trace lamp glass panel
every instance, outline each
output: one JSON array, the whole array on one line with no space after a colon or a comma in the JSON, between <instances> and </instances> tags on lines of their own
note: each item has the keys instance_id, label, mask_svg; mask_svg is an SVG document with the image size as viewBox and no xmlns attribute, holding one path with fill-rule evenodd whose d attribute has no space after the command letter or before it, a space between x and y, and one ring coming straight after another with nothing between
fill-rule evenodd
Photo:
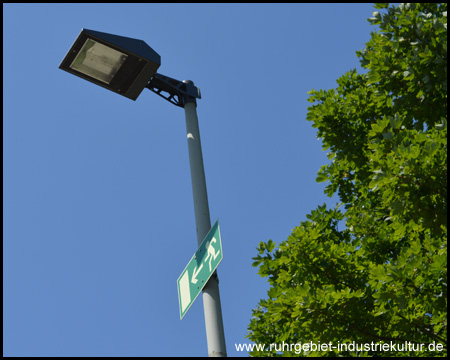
<instances>
[{"instance_id":1,"label":"lamp glass panel","mask_svg":"<svg viewBox=\"0 0 450 360\"><path fill-rule=\"evenodd\" d=\"M91 39L87 39L83 46L75 58L70 66L71 68L91 77L103 82L109 84L127 58L127 55L121 52L111 48Z\"/></svg>"}]
</instances>

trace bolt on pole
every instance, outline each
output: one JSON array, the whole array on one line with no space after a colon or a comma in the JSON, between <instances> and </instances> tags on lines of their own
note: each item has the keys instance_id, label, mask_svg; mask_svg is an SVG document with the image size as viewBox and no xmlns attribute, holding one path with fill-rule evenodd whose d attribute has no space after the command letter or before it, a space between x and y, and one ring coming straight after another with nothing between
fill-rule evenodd
<instances>
[{"instance_id":1,"label":"bolt on pole","mask_svg":"<svg viewBox=\"0 0 450 360\"><path fill-rule=\"evenodd\" d=\"M196 108L196 103L194 98L186 99L184 107L185 111L187 135L190 167L193 193L197 238L199 246L209 231L211 227L210 217L202 153L197 113ZM208 348L208 356L213 357L218 357L227 356L225 342L224 330L222 316L217 272L210 279L203 290L203 298L205 322ZM194 83L186 79L184 82L190 84Z\"/></svg>"}]
</instances>

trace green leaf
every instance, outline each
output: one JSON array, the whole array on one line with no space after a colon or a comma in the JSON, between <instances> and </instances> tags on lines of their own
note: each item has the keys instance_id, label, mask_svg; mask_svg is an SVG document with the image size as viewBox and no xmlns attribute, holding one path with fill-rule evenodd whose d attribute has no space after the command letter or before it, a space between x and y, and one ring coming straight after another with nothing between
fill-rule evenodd
<instances>
[{"instance_id":1,"label":"green leaf","mask_svg":"<svg viewBox=\"0 0 450 360\"><path fill-rule=\"evenodd\" d=\"M321 183L319 182L323 182L327 180L327 176L324 174L319 174L316 179L316 182Z\"/></svg>"},{"instance_id":2,"label":"green leaf","mask_svg":"<svg viewBox=\"0 0 450 360\"><path fill-rule=\"evenodd\" d=\"M436 129L441 130L447 129L446 128L446 120L443 116L441 119L441 123L437 124L435 124Z\"/></svg>"},{"instance_id":3,"label":"green leaf","mask_svg":"<svg viewBox=\"0 0 450 360\"><path fill-rule=\"evenodd\" d=\"M394 129L398 129L400 128L402 124L402 120L398 114L397 112L394 116L389 118L391 127Z\"/></svg>"},{"instance_id":4,"label":"green leaf","mask_svg":"<svg viewBox=\"0 0 450 360\"><path fill-rule=\"evenodd\" d=\"M391 131L388 131L382 134L384 139L389 140L389 141L393 139L393 135Z\"/></svg>"},{"instance_id":5,"label":"green leaf","mask_svg":"<svg viewBox=\"0 0 450 360\"><path fill-rule=\"evenodd\" d=\"M378 9L388 8L389 4L390 3L375 3L375 8Z\"/></svg>"}]
</instances>

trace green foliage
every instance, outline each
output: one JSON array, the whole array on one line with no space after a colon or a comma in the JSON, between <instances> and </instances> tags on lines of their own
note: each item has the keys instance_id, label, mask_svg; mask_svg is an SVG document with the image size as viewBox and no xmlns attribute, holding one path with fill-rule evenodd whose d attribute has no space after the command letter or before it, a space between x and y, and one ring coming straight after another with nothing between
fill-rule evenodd
<instances>
[{"instance_id":1,"label":"green foliage","mask_svg":"<svg viewBox=\"0 0 450 360\"><path fill-rule=\"evenodd\" d=\"M397 7L378 2L375 7L382 12L374 12L369 22L378 26L364 50L356 53L367 74L358 74L355 69L337 79L337 89L310 91L308 118L316 129L331 162L320 168L316 182L328 181L324 192L330 196L338 195L342 204L330 209L324 205L317 207L277 248L272 240L260 244L254 264L262 277L268 277L269 285L268 298L260 301L249 325L249 338L257 344L306 343L384 343L444 344L445 350L440 352L414 351L385 351L373 349L357 354L351 351L317 351L299 354L311 356L446 356L447 324L447 70L447 4L402 4ZM251 354L256 356L299 355L294 352L255 351Z\"/></svg>"}]
</instances>

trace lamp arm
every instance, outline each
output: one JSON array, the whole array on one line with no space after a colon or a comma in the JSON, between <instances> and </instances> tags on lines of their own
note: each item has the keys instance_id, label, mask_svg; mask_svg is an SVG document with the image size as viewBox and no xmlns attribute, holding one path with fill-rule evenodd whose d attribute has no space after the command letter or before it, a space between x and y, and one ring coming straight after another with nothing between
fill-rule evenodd
<instances>
[{"instance_id":1,"label":"lamp arm","mask_svg":"<svg viewBox=\"0 0 450 360\"><path fill-rule=\"evenodd\" d=\"M189 81L183 82L155 72L155 74L150 81L145 87L173 104L180 107L184 107L185 103L191 101L196 102L195 98L196 99L200 99L201 97L200 89L192 84L193 83Z\"/></svg>"}]
</instances>

